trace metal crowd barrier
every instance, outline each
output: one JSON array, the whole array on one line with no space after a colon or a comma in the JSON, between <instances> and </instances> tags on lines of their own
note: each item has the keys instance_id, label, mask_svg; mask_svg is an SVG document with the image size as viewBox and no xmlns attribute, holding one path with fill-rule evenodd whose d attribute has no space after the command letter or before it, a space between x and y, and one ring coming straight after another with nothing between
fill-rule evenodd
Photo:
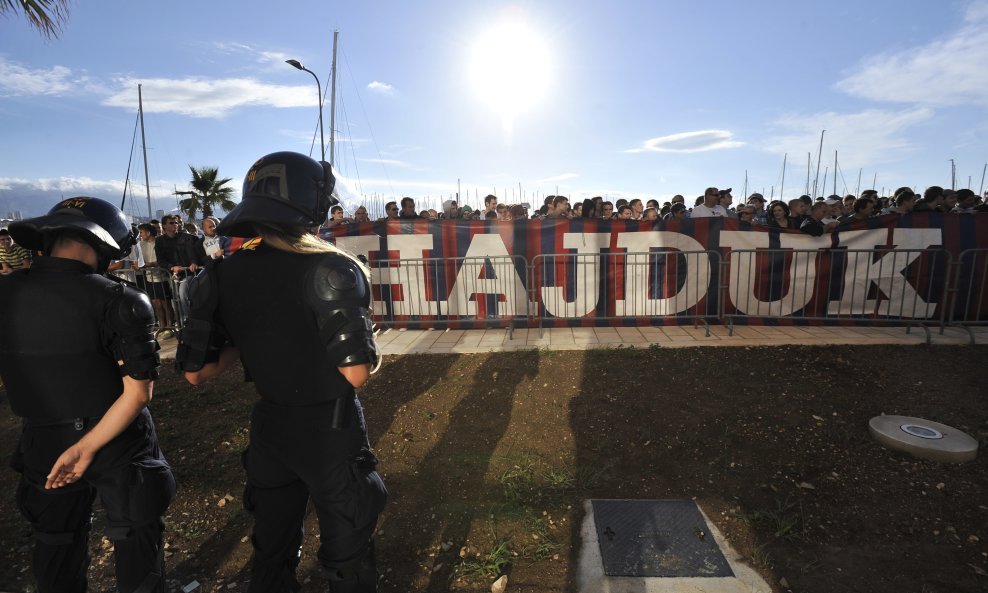
<instances>
[{"instance_id":1,"label":"metal crowd barrier","mask_svg":"<svg viewBox=\"0 0 988 593\"><path fill-rule=\"evenodd\" d=\"M929 342L931 336L926 322L935 321L942 327L948 306L947 291L952 256L944 249L909 250L886 249L864 250L836 249L816 250L758 249L754 250L732 250L725 263L724 279L728 292L723 314L732 335L735 323L740 320L784 318L796 322L811 321L840 324L866 323L870 325L908 321L907 333L915 325L924 328Z\"/></svg>"},{"instance_id":2,"label":"metal crowd barrier","mask_svg":"<svg viewBox=\"0 0 988 593\"><path fill-rule=\"evenodd\" d=\"M988 325L988 248L962 250L955 263L955 271L950 288L950 308L946 318L946 324L941 325L940 331L942 335L945 325L960 327L969 333L971 345L975 344L975 336L970 326Z\"/></svg>"},{"instance_id":3,"label":"metal crowd barrier","mask_svg":"<svg viewBox=\"0 0 988 593\"><path fill-rule=\"evenodd\" d=\"M174 331L177 338L177 332L182 329L181 310L179 302L179 288L180 282L176 276L163 270L159 270L123 268L108 273L124 281L128 285L147 294L153 305L156 300L162 301L161 306L169 308L171 312L172 323L168 324L163 320L158 318L158 309L155 308L156 334L167 330Z\"/></svg>"},{"instance_id":4,"label":"metal crowd barrier","mask_svg":"<svg viewBox=\"0 0 988 593\"><path fill-rule=\"evenodd\" d=\"M385 327L418 326L475 327L507 327L512 335L515 325L526 325L529 317L529 305L524 280L528 266L522 256L398 259L370 260L374 294L372 304L376 323Z\"/></svg>"},{"instance_id":5,"label":"metal crowd barrier","mask_svg":"<svg viewBox=\"0 0 988 593\"><path fill-rule=\"evenodd\" d=\"M538 255L529 263L521 256L468 257L371 260L374 320L383 327L508 327L538 327L541 335L546 325L593 326L607 321L638 325L703 324L709 336L711 324L727 324L730 336L738 323L813 323L843 325L907 324L907 331L920 326L931 340L929 325L963 327L975 342L972 326L988 325L988 248L964 250L955 261L946 249L804 250L776 249L734 250L723 256L717 251L680 251L666 248L645 253L587 253ZM145 270L124 269L112 272L172 309L173 324L159 320L159 330L180 330L179 280L163 271L160 282L150 282Z\"/></svg>"},{"instance_id":6,"label":"metal crowd barrier","mask_svg":"<svg viewBox=\"0 0 988 593\"><path fill-rule=\"evenodd\" d=\"M691 323L696 327L702 322L709 337L709 321L719 319L720 292L711 289L711 280L717 279L721 255L715 251L685 251L663 249L649 252L626 253L552 254L539 255L532 259L529 285L541 337L546 321L569 320L568 324L606 320L625 320L630 318L652 325L659 318L676 324Z\"/></svg>"}]
</instances>

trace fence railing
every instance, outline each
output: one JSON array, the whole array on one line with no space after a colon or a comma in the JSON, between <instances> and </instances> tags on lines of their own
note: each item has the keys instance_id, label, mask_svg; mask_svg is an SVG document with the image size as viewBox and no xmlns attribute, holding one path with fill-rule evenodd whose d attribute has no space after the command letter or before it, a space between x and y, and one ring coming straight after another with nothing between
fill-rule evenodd
<instances>
[{"instance_id":1,"label":"fence railing","mask_svg":"<svg viewBox=\"0 0 988 593\"><path fill-rule=\"evenodd\" d=\"M732 333L735 324L740 321L783 319L793 323L817 322L826 324L863 323L870 325L906 322L910 327L916 325L928 330L926 324L933 322L941 326L948 307L947 288L952 263L950 253L943 249L909 250L884 249L866 250L835 249L826 250L760 249L731 251L724 268L728 278L728 298L723 315Z\"/></svg>"},{"instance_id":2,"label":"fence railing","mask_svg":"<svg viewBox=\"0 0 988 593\"><path fill-rule=\"evenodd\" d=\"M534 315L541 333L545 323L561 321L579 324L621 320L633 325L641 321L704 324L709 335L709 321L719 319L718 292L709 290L720 270L720 254L714 251L658 250L646 253L546 254L534 257L530 267L530 283Z\"/></svg>"},{"instance_id":3,"label":"fence railing","mask_svg":"<svg viewBox=\"0 0 988 593\"><path fill-rule=\"evenodd\" d=\"M946 325L961 327L969 332L971 343L975 344L975 337L970 328L976 325L988 325L988 248L968 249L959 254L951 283L948 287L951 305L945 318L947 323L941 325L940 332L942 334Z\"/></svg>"},{"instance_id":4,"label":"fence railing","mask_svg":"<svg viewBox=\"0 0 988 593\"><path fill-rule=\"evenodd\" d=\"M372 304L376 324L386 327L404 326L411 327L442 324L454 320L466 327L505 327L512 329L517 325L525 325L530 317L527 289L521 279L525 277L527 266L522 256L397 259L370 260L374 296Z\"/></svg>"},{"instance_id":5,"label":"fence railing","mask_svg":"<svg viewBox=\"0 0 988 593\"><path fill-rule=\"evenodd\" d=\"M974 342L973 326L988 325L988 248L965 250L955 259L944 249L805 250L773 249L689 251L665 248L646 252L600 252L538 255L528 262L521 255L371 260L373 313L378 326L400 328L503 328L560 326L570 327L704 324L708 336L712 324L723 324L732 335L737 324L903 325L922 328L930 341L930 326L966 328ZM154 287L175 312L172 319L179 320L179 283L170 275ZM124 278L150 293L151 283L141 279L142 271L122 270ZM178 321L161 329L180 329Z\"/></svg>"}]
</instances>

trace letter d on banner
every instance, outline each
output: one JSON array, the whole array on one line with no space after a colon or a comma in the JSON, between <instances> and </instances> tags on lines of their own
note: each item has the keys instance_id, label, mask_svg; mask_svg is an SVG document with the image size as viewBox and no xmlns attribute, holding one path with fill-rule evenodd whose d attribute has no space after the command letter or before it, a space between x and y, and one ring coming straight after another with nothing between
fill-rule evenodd
<instances>
[{"instance_id":1,"label":"letter d on banner","mask_svg":"<svg viewBox=\"0 0 988 593\"><path fill-rule=\"evenodd\" d=\"M615 313L620 316L659 316L674 315L686 311L698 303L709 290L710 274L709 257L701 244L691 237L676 232L654 231L650 232L630 232L620 233L617 239L617 246L627 249L629 254L625 259L625 300L615 300ZM653 275L649 260L656 264L661 258L676 257L671 253L661 253L649 254L650 248L669 248L688 253L680 254L686 259L685 278L681 288L669 298L649 299L650 280Z\"/></svg>"}]
</instances>

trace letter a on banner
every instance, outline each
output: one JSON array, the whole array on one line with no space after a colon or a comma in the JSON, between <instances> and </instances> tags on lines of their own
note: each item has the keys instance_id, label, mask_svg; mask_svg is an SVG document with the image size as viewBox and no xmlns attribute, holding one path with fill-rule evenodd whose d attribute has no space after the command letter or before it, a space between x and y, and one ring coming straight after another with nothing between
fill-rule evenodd
<instances>
[{"instance_id":1,"label":"letter a on banner","mask_svg":"<svg viewBox=\"0 0 988 593\"><path fill-rule=\"evenodd\" d=\"M499 234L478 234L473 236L461 266L457 272L456 279L448 300L448 311L450 315L473 316L477 315L477 300L487 295L497 296L499 317L518 315L518 311L527 312L526 289Z\"/></svg>"}]
</instances>

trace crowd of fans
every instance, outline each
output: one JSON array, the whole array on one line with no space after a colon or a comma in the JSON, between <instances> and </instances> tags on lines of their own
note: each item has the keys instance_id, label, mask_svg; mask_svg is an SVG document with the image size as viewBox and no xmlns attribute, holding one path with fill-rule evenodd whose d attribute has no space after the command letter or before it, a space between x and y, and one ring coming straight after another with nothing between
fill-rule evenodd
<instances>
[{"instance_id":1,"label":"crowd of fans","mask_svg":"<svg viewBox=\"0 0 988 593\"><path fill-rule=\"evenodd\" d=\"M379 221L424 219L429 220L490 220L505 221L535 219L584 218L649 221L722 216L735 218L747 223L794 229L817 236L852 222L875 216L925 211L963 214L988 211L988 202L969 189L952 190L930 185L920 196L907 187L898 188L892 196L879 196L876 190L865 190L859 195L832 195L814 199L807 195L787 201L775 200L768 203L761 193L753 193L742 203L735 206L731 188L721 189L710 187L688 207L684 196L678 195L660 205L658 200L619 199L614 202L597 197L571 203L567 196L548 195L539 209L532 211L529 204L504 204L494 195L485 196L483 210L460 205L454 200L444 201L440 212L433 209L416 210L415 199L406 196L399 202L388 202ZM327 227L370 221L366 206L360 205L351 217L346 217L342 206L334 206Z\"/></svg>"},{"instance_id":2,"label":"crowd of fans","mask_svg":"<svg viewBox=\"0 0 988 593\"><path fill-rule=\"evenodd\" d=\"M914 212L938 212L964 215L988 211L988 191L983 198L969 189L952 190L930 185L920 196L907 187L898 188L891 196L879 196L876 190L864 190L859 196L849 195L812 198L806 195L788 201L776 200L767 203L762 194L753 192L744 202L735 205L731 189L708 188L687 208L685 196L677 195L660 205L657 200L619 199L614 202L597 197L571 203L566 196L547 196L541 207L531 212L529 204L504 204L494 195L485 196L483 210L458 205L453 199L443 202L441 211L430 209L417 210L415 200L409 196L385 205L385 216L376 220L488 220L569 219L578 218L649 221L709 217L735 218L749 224L791 229L818 236L854 222L881 215L902 215ZM241 241L217 235L218 218L210 216L203 220L201 229L193 222L183 222L180 215L168 215L137 226L140 239L128 259L111 263L110 272L137 284L150 298L164 338L172 337L176 321L184 318L189 278L210 259L224 258L240 246ZM0 263L3 275L31 266L31 253L13 242L7 230L0 228ZM349 218L341 205L332 206L324 232L339 225L371 221L366 205L358 206Z\"/></svg>"}]
</instances>

